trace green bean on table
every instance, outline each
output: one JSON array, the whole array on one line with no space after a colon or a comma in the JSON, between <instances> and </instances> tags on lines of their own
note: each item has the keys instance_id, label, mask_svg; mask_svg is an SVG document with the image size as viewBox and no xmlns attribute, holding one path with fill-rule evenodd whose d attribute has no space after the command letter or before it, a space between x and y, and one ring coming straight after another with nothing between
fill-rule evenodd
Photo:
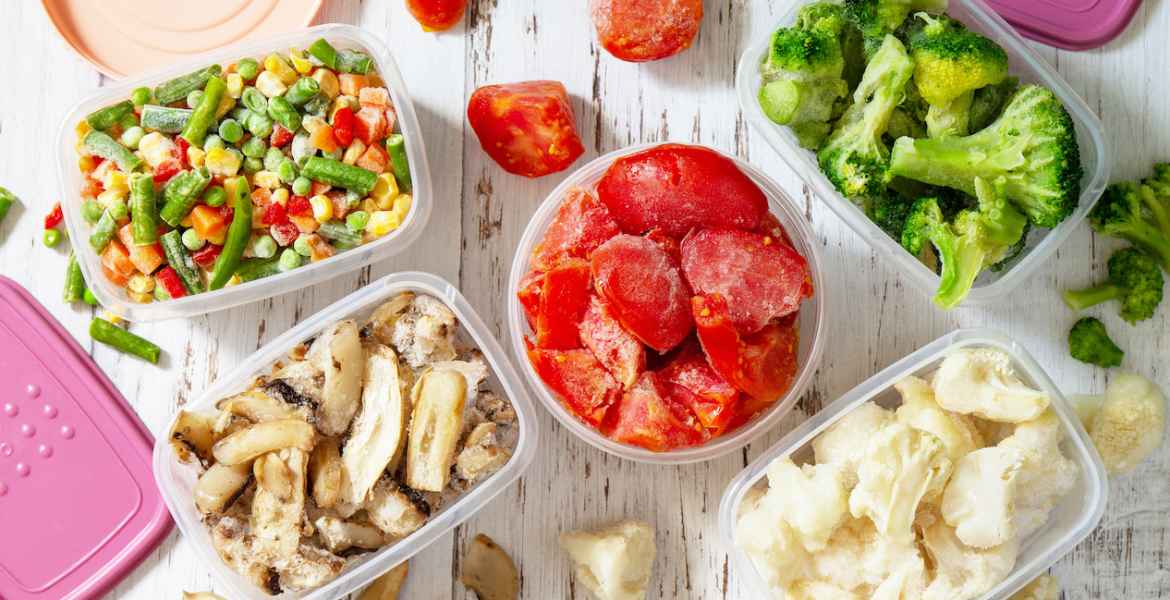
<instances>
[{"instance_id":1,"label":"green bean on table","mask_svg":"<svg viewBox=\"0 0 1170 600\"><path fill-rule=\"evenodd\" d=\"M75 254L71 252L68 259L63 296L63 300L68 303L73 303L82 300L86 289L85 280Z\"/></svg>"},{"instance_id":2,"label":"green bean on table","mask_svg":"<svg viewBox=\"0 0 1170 600\"><path fill-rule=\"evenodd\" d=\"M94 340L108 345L122 352L137 356L153 364L157 364L162 350L152 342L121 328L102 318L94 318L89 329L90 337Z\"/></svg>"}]
</instances>

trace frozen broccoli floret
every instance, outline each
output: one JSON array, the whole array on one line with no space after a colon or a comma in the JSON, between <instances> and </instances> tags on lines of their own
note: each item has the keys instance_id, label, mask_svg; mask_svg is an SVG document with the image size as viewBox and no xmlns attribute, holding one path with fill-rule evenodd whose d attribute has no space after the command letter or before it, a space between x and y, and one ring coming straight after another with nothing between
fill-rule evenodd
<instances>
[{"instance_id":1,"label":"frozen broccoli floret","mask_svg":"<svg viewBox=\"0 0 1170 600\"><path fill-rule=\"evenodd\" d=\"M1019 87L1019 80L1014 77L1008 77L998 84L986 86L975 91L969 114L969 127L972 132L982 130L993 122L1001 113L1007 102Z\"/></svg>"},{"instance_id":2,"label":"frozen broccoli floret","mask_svg":"<svg viewBox=\"0 0 1170 600\"><path fill-rule=\"evenodd\" d=\"M1163 224L1165 200L1160 200L1151 187L1130 182L1121 182L1109 186L1101 199L1090 214L1091 225L1097 232L1124 239L1145 251L1156 260L1163 270L1170 271L1170 223Z\"/></svg>"},{"instance_id":3,"label":"frozen broccoli floret","mask_svg":"<svg viewBox=\"0 0 1170 600\"><path fill-rule=\"evenodd\" d=\"M1070 331L1068 339L1071 356L1079 361L1107 368L1120 366L1125 353L1115 344L1109 336L1103 323L1094 317L1085 317L1076 322Z\"/></svg>"},{"instance_id":4,"label":"frozen broccoli floret","mask_svg":"<svg viewBox=\"0 0 1170 600\"><path fill-rule=\"evenodd\" d=\"M888 235L896 240L900 240L907 219L916 201L911 199L892 190L883 195L870 198L867 204L867 216Z\"/></svg>"},{"instance_id":5,"label":"frozen broccoli floret","mask_svg":"<svg viewBox=\"0 0 1170 600\"><path fill-rule=\"evenodd\" d=\"M882 139L894 109L902 99L904 90L913 70L913 65L902 43L892 35L886 37L881 49L873 56L853 96L853 103L846 111L818 154L819 163L825 174L845 196L856 199L883 194L890 179L888 169L889 150Z\"/></svg>"},{"instance_id":6,"label":"frozen broccoli floret","mask_svg":"<svg viewBox=\"0 0 1170 600\"><path fill-rule=\"evenodd\" d=\"M867 55L874 54L883 42L885 36L898 30L910 14L922 11L937 14L945 13L948 5L948 0L845 0L845 9L848 16L860 30L864 37Z\"/></svg>"},{"instance_id":7,"label":"frozen broccoli floret","mask_svg":"<svg viewBox=\"0 0 1170 600\"><path fill-rule=\"evenodd\" d=\"M1039 227L1055 227L1072 213L1078 201L1082 171L1074 123L1057 97L1048 89L1032 84L1020 89L1009 102L1002 115L987 128L965 137L921 139L901 138L895 144L891 155L890 173L974 194L976 178L992 181L1001 177L1006 178L1006 195Z\"/></svg>"},{"instance_id":8,"label":"frozen broccoli floret","mask_svg":"<svg viewBox=\"0 0 1170 600\"><path fill-rule=\"evenodd\" d=\"M1106 283L1082 290L1071 290L1064 292L1064 300L1072 309L1080 311L1110 300L1119 300L1121 304L1120 313L1123 319L1131 323L1152 318L1163 297L1164 278L1157 261L1141 250L1134 248L1128 248L1116 252L1108 262L1109 279Z\"/></svg>"}]
</instances>

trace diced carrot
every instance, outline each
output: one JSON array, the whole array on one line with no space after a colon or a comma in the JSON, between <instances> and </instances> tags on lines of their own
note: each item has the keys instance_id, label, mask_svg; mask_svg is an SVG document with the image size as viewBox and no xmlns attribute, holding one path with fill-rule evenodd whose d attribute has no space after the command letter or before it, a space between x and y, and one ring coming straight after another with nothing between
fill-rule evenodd
<instances>
[{"instance_id":1,"label":"diced carrot","mask_svg":"<svg viewBox=\"0 0 1170 600\"><path fill-rule=\"evenodd\" d=\"M192 227L200 238L214 244L223 245L226 234L228 223L223 213L217 209L200 204L195 206L191 213L192 221Z\"/></svg>"},{"instance_id":2,"label":"diced carrot","mask_svg":"<svg viewBox=\"0 0 1170 600\"><path fill-rule=\"evenodd\" d=\"M113 283L118 286L125 286L128 281L128 277L113 270L103 264L101 268L104 276Z\"/></svg>"},{"instance_id":3,"label":"diced carrot","mask_svg":"<svg viewBox=\"0 0 1170 600\"><path fill-rule=\"evenodd\" d=\"M131 223L127 224L118 229L117 236L129 254L129 260L140 273L151 274L165 261L164 257L158 250L158 245L154 243L140 246L134 243Z\"/></svg>"},{"instance_id":4,"label":"diced carrot","mask_svg":"<svg viewBox=\"0 0 1170 600\"><path fill-rule=\"evenodd\" d=\"M337 150L338 146L333 134L332 127L327 124L318 127L310 136L310 143L316 148L327 153L331 153Z\"/></svg>"},{"instance_id":5,"label":"diced carrot","mask_svg":"<svg viewBox=\"0 0 1170 600\"><path fill-rule=\"evenodd\" d=\"M135 265L130 261L129 254L125 246L119 240L111 240L101 255L101 260L104 272L108 270L107 277L119 285L124 285L128 279L136 270ZM118 278L122 279L119 284Z\"/></svg>"},{"instance_id":6,"label":"diced carrot","mask_svg":"<svg viewBox=\"0 0 1170 600\"><path fill-rule=\"evenodd\" d=\"M308 196L311 197L317 195L324 194L331 190L331 185L317 181L313 181L311 185L311 190Z\"/></svg>"},{"instance_id":7,"label":"diced carrot","mask_svg":"<svg viewBox=\"0 0 1170 600\"><path fill-rule=\"evenodd\" d=\"M384 110L371 107L363 107L356 114L355 132L357 137L368 145L373 145L385 138L387 134L387 121Z\"/></svg>"},{"instance_id":8,"label":"diced carrot","mask_svg":"<svg viewBox=\"0 0 1170 600\"><path fill-rule=\"evenodd\" d=\"M386 170L389 160L387 152L378 144L374 144L369 146L356 162L356 166L381 174Z\"/></svg>"},{"instance_id":9,"label":"diced carrot","mask_svg":"<svg viewBox=\"0 0 1170 600\"><path fill-rule=\"evenodd\" d=\"M333 207L333 218L338 219L344 219L350 210L346 197L346 193L344 191L336 190L325 195L330 200Z\"/></svg>"},{"instance_id":10,"label":"diced carrot","mask_svg":"<svg viewBox=\"0 0 1170 600\"><path fill-rule=\"evenodd\" d=\"M385 88L379 87L365 87L360 90L358 95L360 107L364 107L369 106L377 108L384 109L390 106L390 97L388 92Z\"/></svg>"},{"instance_id":11,"label":"diced carrot","mask_svg":"<svg viewBox=\"0 0 1170 600\"><path fill-rule=\"evenodd\" d=\"M259 207L266 207L271 201L271 192L266 188L258 187L253 189L251 195L252 205Z\"/></svg>"},{"instance_id":12,"label":"diced carrot","mask_svg":"<svg viewBox=\"0 0 1170 600\"><path fill-rule=\"evenodd\" d=\"M345 95L354 96L358 96L361 89L369 86L368 78L363 75L346 73L338 75L341 93Z\"/></svg>"},{"instance_id":13,"label":"diced carrot","mask_svg":"<svg viewBox=\"0 0 1170 600\"><path fill-rule=\"evenodd\" d=\"M317 230L320 225L312 215L289 215L289 219L298 229L301 233L311 233Z\"/></svg>"}]
</instances>

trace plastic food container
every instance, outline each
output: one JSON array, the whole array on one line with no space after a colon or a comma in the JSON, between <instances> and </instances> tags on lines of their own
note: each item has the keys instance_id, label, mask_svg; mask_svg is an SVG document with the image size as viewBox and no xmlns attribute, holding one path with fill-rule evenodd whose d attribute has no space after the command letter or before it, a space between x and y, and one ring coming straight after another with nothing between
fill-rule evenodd
<instances>
[{"instance_id":1,"label":"plastic food container","mask_svg":"<svg viewBox=\"0 0 1170 600\"><path fill-rule=\"evenodd\" d=\"M472 308L454 286L438 277L426 273L406 272L387 276L342 299L303 321L297 326L266 345L248 358L238 368L221 378L185 408L195 411L212 408L217 401L229 395L243 391L256 376L268 373L273 362L286 357L290 347L318 334L331 324L347 318L364 318L382 303L400 292L412 291L431 295L445 302L453 311L461 324L459 339L481 349L491 372L486 385L510 400L517 416L518 435L512 458L499 471L477 484L467 493L432 516L424 526L409 536L376 552L368 553L352 564L337 578L318 588L297 593L287 592L275 598L317 600L339 598L357 589L394 566L406 560L473 515L518 478L535 457L538 436L534 409L505 353ZM196 553L231 598L253 600L272 598L224 564L212 546L210 534L194 504L192 494L198 473L196 467L178 460L166 438L159 438L153 448L153 471L166 505L183 535L193 542ZM171 431L173 419L165 431Z\"/></svg>"},{"instance_id":2,"label":"plastic food container","mask_svg":"<svg viewBox=\"0 0 1170 600\"><path fill-rule=\"evenodd\" d=\"M823 328L825 283L821 274L814 233L799 209L773 180L754 167L735 157L723 155L731 160L760 187L768 198L771 211L783 225L795 249L807 259L815 290L815 297L804 300L799 313L800 342L798 352L798 369L791 388L770 407L731 433L718 437L703 445L664 452L656 452L611 440L579 419L567 409L540 378L529 361L524 339L530 330L517 294L520 281L527 272L533 248L540 242L567 192L574 187L592 189L612 163L620 157L650 148L660 144L646 144L626 148L598 157L565 179L541 204L527 226L514 258L508 285L508 318L512 350L516 359L537 397L561 424L590 445L616 456L640 462L659 464L681 464L705 461L738 449L769 429L788 413L807 388L820 362L823 348L821 333Z\"/></svg>"},{"instance_id":3,"label":"plastic food container","mask_svg":"<svg viewBox=\"0 0 1170 600\"><path fill-rule=\"evenodd\" d=\"M1102 46L1121 34L1128 25L1140 5L1141 0L1092 0L1085 2L1036 2L1032 0L987 0L990 5L1025 36L1049 45L1072 50L1086 50Z\"/></svg>"},{"instance_id":4,"label":"plastic food container","mask_svg":"<svg viewBox=\"0 0 1170 600\"><path fill-rule=\"evenodd\" d=\"M871 400L887 408L899 406L900 398L893 385L906 376L932 373L946 355L957 349L969 347L989 347L1006 352L1013 360L1013 366L1023 381L1050 394L1053 408L1063 425L1065 439L1060 446L1064 454L1079 465L1081 473L1076 485L1054 508L1046 525L1023 542L1014 570L1006 579L978 600L997 600L1007 598L1045 570L1091 533L1103 516L1107 500L1108 484L1103 464L1076 415L1056 385L1023 347L1004 335L984 329L967 329L953 332L916 351L867 380L800 425L755 460L731 481L722 498L719 515L721 537L734 556L735 568L744 573L751 573L752 585L761 598L769 597L767 587L747 555L735 545L735 526L742 500L751 489L766 485L766 468L773 459L788 455L798 464L812 460L811 441L850 411Z\"/></svg>"},{"instance_id":5,"label":"plastic food container","mask_svg":"<svg viewBox=\"0 0 1170 600\"><path fill-rule=\"evenodd\" d=\"M1009 56L1011 75L1019 78L1022 83L1037 83L1051 89L1063 103L1075 123L1084 173L1081 196L1076 211L1053 230L1032 229L1025 251L1010 268L998 273L985 271L973 285L966 302L985 303L1004 296L1029 277L1083 221L1101 195L1108 181L1110 165L1109 155L1099 119L1055 70L1049 65L1005 22L981 0L951 0L948 15L1002 46ZM773 122L764 115L757 100L761 81L759 66L767 51L772 31L793 24L800 7L808 2L796 2L785 16L756 40L744 53L739 63L736 85L741 108L754 128L759 131L790 168L804 180L837 216L901 271L912 284L930 295L936 292L939 276L913 257L869 219L859 207L841 195L820 170L814 153L801 147L789 129Z\"/></svg>"},{"instance_id":6,"label":"plastic food container","mask_svg":"<svg viewBox=\"0 0 1170 600\"><path fill-rule=\"evenodd\" d=\"M401 252L419 237L429 217L433 203L430 176L423 139L413 107L394 59L384 44L368 32L350 25L328 24L262 40L245 42L211 52L177 66L103 88L81 102L64 117L57 139L59 195L67 229L87 284L103 307L129 320L146 321L193 316L233 307L313 285ZM150 86L213 63L227 64L245 56L260 56L273 51L285 52L290 47L306 47L318 38L325 38L336 47L363 50L371 56L391 95L406 144L413 186L413 205L405 222L396 230L372 242L338 254L332 258L243 284L172 300L142 304L130 300L125 291L107 280L102 273L99 255L88 245L90 226L80 217L82 177L77 165L75 125L94 110L128 98L134 88Z\"/></svg>"}]
</instances>

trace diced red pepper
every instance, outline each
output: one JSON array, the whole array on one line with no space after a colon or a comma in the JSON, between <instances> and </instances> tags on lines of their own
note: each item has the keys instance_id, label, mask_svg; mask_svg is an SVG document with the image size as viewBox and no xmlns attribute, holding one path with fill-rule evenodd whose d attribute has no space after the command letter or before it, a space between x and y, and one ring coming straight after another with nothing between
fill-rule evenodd
<instances>
[{"instance_id":1,"label":"diced red pepper","mask_svg":"<svg viewBox=\"0 0 1170 600\"><path fill-rule=\"evenodd\" d=\"M182 166L186 167L190 166L188 159L188 150L190 146L189 142L181 136L176 136L175 138L178 150L178 160Z\"/></svg>"},{"instance_id":2,"label":"diced red pepper","mask_svg":"<svg viewBox=\"0 0 1170 600\"><path fill-rule=\"evenodd\" d=\"M206 269L211 268L214 264L222 249L222 246L209 243L200 250L193 253L192 258L197 265Z\"/></svg>"},{"instance_id":3,"label":"diced red pepper","mask_svg":"<svg viewBox=\"0 0 1170 600\"><path fill-rule=\"evenodd\" d=\"M280 125L276 123L270 138L270 146L279 148L285 146L292 140L294 136L292 132Z\"/></svg>"},{"instance_id":4,"label":"diced red pepper","mask_svg":"<svg viewBox=\"0 0 1170 600\"><path fill-rule=\"evenodd\" d=\"M187 295L186 289L179 278L176 271L171 266L166 266L156 274L156 280L167 292L171 298L179 298Z\"/></svg>"},{"instance_id":5,"label":"diced red pepper","mask_svg":"<svg viewBox=\"0 0 1170 600\"><path fill-rule=\"evenodd\" d=\"M286 213L290 215L302 216L307 215L311 215L312 211L311 204L306 196L294 195L289 198L286 208Z\"/></svg>"},{"instance_id":6,"label":"diced red pepper","mask_svg":"<svg viewBox=\"0 0 1170 600\"><path fill-rule=\"evenodd\" d=\"M265 208L261 221L265 225L275 225L289 222L285 206L277 202L269 202Z\"/></svg>"},{"instance_id":7,"label":"diced red pepper","mask_svg":"<svg viewBox=\"0 0 1170 600\"><path fill-rule=\"evenodd\" d=\"M333 135L340 146L348 147L353 140L355 134L356 122L356 118L351 108L343 107L336 111L333 117Z\"/></svg>"},{"instance_id":8,"label":"diced red pepper","mask_svg":"<svg viewBox=\"0 0 1170 600\"><path fill-rule=\"evenodd\" d=\"M154 171L153 179L156 184L161 184L165 183L182 170L181 165L178 160L169 159L159 164Z\"/></svg>"},{"instance_id":9,"label":"diced red pepper","mask_svg":"<svg viewBox=\"0 0 1170 600\"><path fill-rule=\"evenodd\" d=\"M63 221L63 212L60 203L55 203L53 209L44 217L44 229L53 229Z\"/></svg>"},{"instance_id":10,"label":"diced red pepper","mask_svg":"<svg viewBox=\"0 0 1170 600\"><path fill-rule=\"evenodd\" d=\"M270 228L270 233L277 244L283 247L290 246L297 238L300 234L300 229L286 217L282 223L273 224Z\"/></svg>"}]
</instances>

